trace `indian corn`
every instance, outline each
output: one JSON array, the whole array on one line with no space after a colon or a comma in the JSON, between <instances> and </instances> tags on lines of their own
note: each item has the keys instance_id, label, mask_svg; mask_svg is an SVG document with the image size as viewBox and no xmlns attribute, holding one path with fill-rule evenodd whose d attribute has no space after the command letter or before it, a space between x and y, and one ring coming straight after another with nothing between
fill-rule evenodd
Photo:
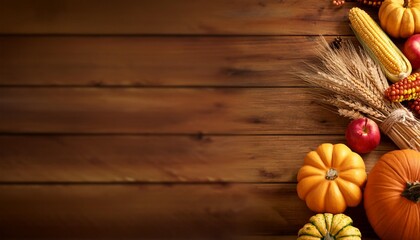
<instances>
[{"instance_id":1,"label":"indian corn","mask_svg":"<svg viewBox=\"0 0 420 240\"><path fill-rule=\"evenodd\" d=\"M412 100L408 102L408 108L418 116L420 117L420 98L418 99Z\"/></svg>"},{"instance_id":2,"label":"indian corn","mask_svg":"<svg viewBox=\"0 0 420 240\"><path fill-rule=\"evenodd\" d=\"M380 6L384 0L359 0L357 1L363 4L375 7L380 7Z\"/></svg>"},{"instance_id":3,"label":"indian corn","mask_svg":"<svg viewBox=\"0 0 420 240\"><path fill-rule=\"evenodd\" d=\"M388 79L393 82L396 82L410 75L412 70L412 67L409 61L375 21L363 10L354 6L349 13L349 17L352 29L361 44L368 53L381 67Z\"/></svg>"},{"instance_id":4,"label":"indian corn","mask_svg":"<svg viewBox=\"0 0 420 240\"><path fill-rule=\"evenodd\" d=\"M420 98L420 73L415 73L395 83L388 87L385 91L385 95L390 101L395 102L399 102L411 100Z\"/></svg>"}]
</instances>

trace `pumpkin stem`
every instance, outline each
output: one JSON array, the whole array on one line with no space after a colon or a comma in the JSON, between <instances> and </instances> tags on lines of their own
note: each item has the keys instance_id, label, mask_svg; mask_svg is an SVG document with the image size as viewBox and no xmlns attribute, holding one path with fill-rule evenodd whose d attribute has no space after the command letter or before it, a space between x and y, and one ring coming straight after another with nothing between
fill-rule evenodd
<instances>
[{"instance_id":1,"label":"pumpkin stem","mask_svg":"<svg viewBox=\"0 0 420 240\"><path fill-rule=\"evenodd\" d=\"M405 8L410 7L411 3L410 5L410 0L404 0L403 8L404 7Z\"/></svg>"},{"instance_id":2,"label":"pumpkin stem","mask_svg":"<svg viewBox=\"0 0 420 240\"><path fill-rule=\"evenodd\" d=\"M323 239L324 240L334 240L334 238L328 231L326 235Z\"/></svg>"},{"instance_id":3,"label":"pumpkin stem","mask_svg":"<svg viewBox=\"0 0 420 240\"><path fill-rule=\"evenodd\" d=\"M407 183L405 190L403 191L401 195L406 198L416 203L419 203L420 201L420 182L418 181L416 181L412 183L408 182Z\"/></svg>"},{"instance_id":4,"label":"pumpkin stem","mask_svg":"<svg viewBox=\"0 0 420 240\"><path fill-rule=\"evenodd\" d=\"M326 173L325 178L328 180L333 180L337 178L338 177L338 173L336 169L332 168L330 168Z\"/></svg>"}]
</instances>

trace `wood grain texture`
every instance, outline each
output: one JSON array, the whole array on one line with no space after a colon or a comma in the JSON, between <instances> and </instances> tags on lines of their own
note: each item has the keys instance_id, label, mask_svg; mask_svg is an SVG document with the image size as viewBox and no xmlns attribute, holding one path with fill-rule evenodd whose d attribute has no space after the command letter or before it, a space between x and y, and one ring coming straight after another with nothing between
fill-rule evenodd
<instances>
[{"instance_id":1,"label":"wood grain texture","mask_svg":"<svg viewBox=\"0 0 420 240\"><path fill-rule=\"evenodd\" d=\"M118 2L107 0L92 0L88 1L78 0L43 0L37 1L23 0L19 1L9 0L0 0L0 33L7 34L208 34L292 35L351 34L347 20L348 9L356 3L350 3L342 8L337 8L329 1L321 1L315 0L299 1L289 0L285 1L267 0L215 0L211 1L201 0L148 0L144 1L124 0Z\"/></svg>"},{"instance_id":2,"label":"wood grain texture","mask_svg":"<svg viewBox=\"0 0 420 240\"><path fill-rule=\"evenodd\" d=\"M347 2L343 8L334 7L330 1L260 0L120 0L38 0L0 0L0 239L240 239L253 240L296 239L297 232L313 214L298 197L296 191L296 174L307 152L324 142L344 142L343 133L349 120L323 109L315 103L312 94L314 90L292 76L291 70L313 57L313 49L320 34L328 35L329 40L338 35L356 41L348 25L347 14L349 9L359 3ZM366 218L363 206L346 210L363 233L363 239L377 239ZM396 147L385 137L377 150L364 156L368 172L379 156ZM377 9L367 9L375 17Z\"/></svg>"},{"instance_id":3,"label":"wood grain texture","mask_svg":"<svg viewBox=\"0 0 420 240\"><path fill-rule=\"evenodd\" d=\"M106 37L30 36L9 36L0 38L0 85L17 86L40 86L44 85L53 86L232 86L305 86L305 83L297 79L293 75L304 63L314 56L314 50L319 37L306 36L268 37L157 37ZM332 37L327 37L327 41L332 41ZM346 38L355 41L355 37Z\"/></svg>"},{"instance_id":4,"label":"wood grain texture","mask_svg":"<svg viewBox=\"0 0 420 240\"><path fill-rule=\"evenodd\" d=\"M183 239L196 238L217 239L234 235L252 235L257 234L274 235L294 235L313 214L297 196L295 184L231 184L191 185L134 185L46 185L0 186L0 229L3 239L12 238L27 238L60 239L65 238L78 239L85 238L94 239L160 238L164 239L173 238ZM373 235L361 208L361 207L350 209L346 213L354 218L354 223L367 237Z\"/></svg>"},{"instance_id":5,"label":"wood grain texture","mask_svg":"<svg viewBox=\"0 0 420 240\"><path fill-rule=\"evenodd\" d=\"M160 133L180 133L249 134L342 134L349 120L323 109L313 101L313 89L305 88L210 88L198 89L182 88L178 89L168 88L151 88L143 89L109 88L103 89L86 88L0 88L0 111L3 115L0 119L0 132L9 133Z\"/></svg>"},{"instance_id":6,"label":"wood grain texture","mask_svg":"<svg viewBox=\"0 0 420 240\"><path fill-rule=\"evenodd\" d=\"M303 159L308 152L316 149L318 145L325 142L338 143L345 143L344 136L198 136L0 136L0 182L5 183L10 182L67 182L71 183L90 182L143 182L147 183L154 182L208 183L217 182L296 182L296 174L303 163ZM383 153L396 148L388 139L383 139L382 144L372 153L363 155L368 172Z\"/></svg>"}]
</instances>

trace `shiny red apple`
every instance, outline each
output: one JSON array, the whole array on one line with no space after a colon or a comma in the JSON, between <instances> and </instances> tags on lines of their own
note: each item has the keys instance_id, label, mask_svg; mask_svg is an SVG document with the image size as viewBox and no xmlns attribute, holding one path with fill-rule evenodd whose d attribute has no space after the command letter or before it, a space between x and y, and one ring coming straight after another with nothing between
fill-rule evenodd
<instances>
[{"instance_id":1,"label":"shiny red apple","mask_svg":"<svg viewBox=\"0 0 420 240\"><path fill-rule=\"evenodd\" d=\"M404 54L410 62L412 66L413 70L419 69L420 67L420 34L414 34L405 41L403 48L403 52Z\"/></svg>"},{"instance_id":2,"label":"shiny red apple","mask_svg":"<svg viewBox=\"0 0 420 240\"><path fill-rule=\"evenodd\" d=\"M378 146L380 142L380 130L377 124L372 120L368 118L360 118L354 120L350 122L346 130L345 136L347 141L347 145L354 151L361 154L370 152Z\"/></svg>"}]
</instances>

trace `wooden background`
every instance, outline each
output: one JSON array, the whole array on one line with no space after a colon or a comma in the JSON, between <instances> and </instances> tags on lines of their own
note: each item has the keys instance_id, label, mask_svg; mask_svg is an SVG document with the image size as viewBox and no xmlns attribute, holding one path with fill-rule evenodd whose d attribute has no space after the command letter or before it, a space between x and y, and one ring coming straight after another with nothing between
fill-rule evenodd
<instances>
[{"instance_id":1,"label":"wooden background","mask_svg":"<svg viewBox=\"0 0 420 240\"><path fill-rule=\"evenodd\" d=\"M337 35L354 40L347 18L348 10L359 3L351 2L340 8L334 7L329 0L228 0L127 0L115 1L93 0L51 0L31 1L0 0L0 239L34 238L49 239L147 239L151 238L208 239L230 238L245 239L295 239L298 230L313 214L296 195L296 175L306 153L325 142L345 142L344 131L349 121L323 109L313 101L310 88L293 76L291 69L298 69L302 61L314 56L313 50L320 33L331 40ZM346 211L367 238L376 238L365 216L362 206ZM397 147L385 137L376 151L363 156L369 171L380 155ZM377 9L364 8L375 15Z\"/></svg>"}]
</instances>

